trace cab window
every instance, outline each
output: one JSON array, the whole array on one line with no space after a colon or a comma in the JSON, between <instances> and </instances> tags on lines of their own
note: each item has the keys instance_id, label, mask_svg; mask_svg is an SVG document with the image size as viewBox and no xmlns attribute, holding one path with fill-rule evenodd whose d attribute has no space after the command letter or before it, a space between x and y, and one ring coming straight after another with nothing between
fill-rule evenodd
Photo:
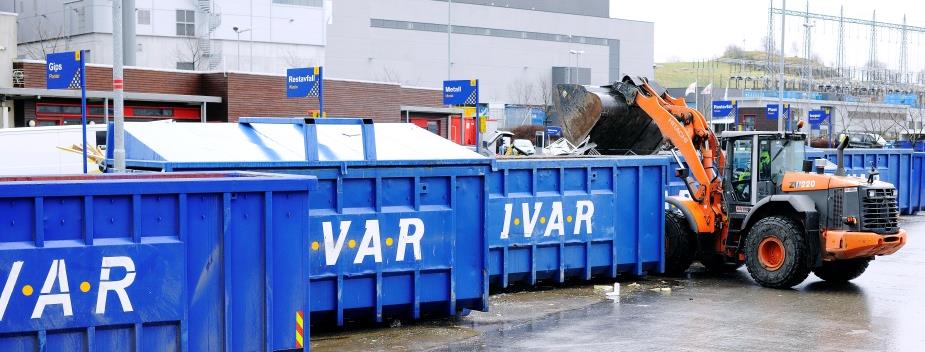
<instances>
[{"instance_id":1,"label":"cab window","mask_svg":"<svg viewBox=\"0 0 925 352\"><path fill-rule=\"evenodd\" d=\"M737 201L750 201L750 188L752 179L751 168L751 163L753 143L751 138L735 140L732 146L732 155L731 159L733 192Z\"/></svg>"}]
</instances>

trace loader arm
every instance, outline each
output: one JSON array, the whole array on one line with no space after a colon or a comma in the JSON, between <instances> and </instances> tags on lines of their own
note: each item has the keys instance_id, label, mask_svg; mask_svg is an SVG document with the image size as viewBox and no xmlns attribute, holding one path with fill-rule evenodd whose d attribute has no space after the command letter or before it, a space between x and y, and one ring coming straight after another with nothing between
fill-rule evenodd
<instances>
[{"instance_id":1,"label":"loader arm","mask_svg":"<svg viewBox=\"0 0 925 352\"><path fill-rule=\"evenodd\" d=\"M662 136L670 141L686 162L691 174L684 179L691 194L691 200L683 200L682 203L697 210L690 209L698 225L696 231L703 233L713 233L717 231L720 224L724 224L726 219L726 211L723 206L722 189L722 167L725 157L720 147L716 136L709 127L703 115L696 110L687 107L683 98L673 98L665 92L660 96L644 79L638 84L627 82L621 83L635 85L638 91L633 102L651 118L661 132Z\"/></svg>"},{"instance_id":2,"label":"loader arm","mask_svg":"<svg viewBox=\"0 0 925 352\"><path fill-rule=\"evenodd\" d=\"M627 77L621 81L602 87L589 87L574 85L560 85L557 100L558 112L562 124L570 130L566 135L576 139L590 136L595 143L606 146L608 153L642 154L658 152L658 147L664 140L668 140L687 165L687 170L679 169L676 175L683 179L691 195L691 199L677 197L670 200L674 204L683 208L692 220L691 227L695 232L712 234L724 229L727 218L726 210L723 205L722 186L722 168L725 158L716 136L709 127L705 118L697 111L687 107L683 98L674 98L643 78L635 79Z\"/></svg>"}]
</instances>

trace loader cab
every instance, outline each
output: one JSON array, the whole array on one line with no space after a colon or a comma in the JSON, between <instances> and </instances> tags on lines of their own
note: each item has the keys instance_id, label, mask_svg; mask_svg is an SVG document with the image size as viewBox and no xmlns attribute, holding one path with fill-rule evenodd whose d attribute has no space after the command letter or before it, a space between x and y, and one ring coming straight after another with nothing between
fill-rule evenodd
<instances>
[{"instance_id":1,"label":"loader cab","mask_svg":"<svg viewBox=\"0 0 925 352\"><path fill-rule=\"evenodd\" d=\"M785 172L801 170L805 154L806 139L805 134L766 132L724 132L720 137L727 157L724 196L730 207L731 214L745 214L762 198L779 193L781 181Z\"/></svg>"}]
</instances>

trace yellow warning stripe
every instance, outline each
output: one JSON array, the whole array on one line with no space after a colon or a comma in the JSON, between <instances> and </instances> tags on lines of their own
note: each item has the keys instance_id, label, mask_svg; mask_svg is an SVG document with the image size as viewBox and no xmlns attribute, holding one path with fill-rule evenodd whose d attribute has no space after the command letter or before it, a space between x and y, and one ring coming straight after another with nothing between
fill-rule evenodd
<instances>
[{"instance_id":1,"label":"yellow warning stripe","mask_svg":"<svg viewBox=\"0 0 925 352\"><path fill-rule=\"evenodd\" d=\"M297 325L295 330L296 346L298 348L303 348L304 345L303 338L304 325L303 320L303 311L296 311L296 323Z\"/></svg>"}]
</instances>

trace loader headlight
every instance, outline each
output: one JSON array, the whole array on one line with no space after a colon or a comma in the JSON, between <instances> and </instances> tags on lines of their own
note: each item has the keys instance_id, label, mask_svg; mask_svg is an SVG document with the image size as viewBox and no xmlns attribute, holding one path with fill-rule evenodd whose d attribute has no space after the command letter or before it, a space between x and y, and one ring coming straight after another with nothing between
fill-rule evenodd
<instances>
[{"instance_id":1,"label":"loader headlight","mask_svg":"<svg viewBox=\"0 0 925 352\"><path fill-rule=\"evenodd\" d=\"M870 190L867 190L867 196L870 198L874 198L876 195L876 190L872 189L868 189Z\"/></svg>"}]
</instances>

